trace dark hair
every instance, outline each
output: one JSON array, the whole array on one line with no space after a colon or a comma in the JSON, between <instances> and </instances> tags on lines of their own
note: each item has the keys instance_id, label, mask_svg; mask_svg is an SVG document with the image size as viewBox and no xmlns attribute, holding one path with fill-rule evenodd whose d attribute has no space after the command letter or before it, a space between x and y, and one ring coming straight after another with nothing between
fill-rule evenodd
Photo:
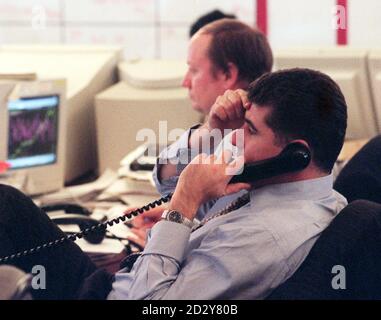
<instances>
[{"instance_id":1,"label":"dark hair","mask_svg":"<svg viewBox=\"0 0 381 320\"><path fill-rule=\"evenodd\" d=\"M345 99L338 85L328 76L318 71L297 68L288 70L283 70L267 74L251 84L249 88L248 99L259 107L270 107L271 111L266 120L267 125L274 131L279 144L286 143L294 139L303 139L309 144L315 164L326 173L331 171L342 147L344 141L347 124L347 107Z\"/></svg>"},{"instance_id":2,"label":"dark hair","mask_svg":"<svg viewBox=\"0 0 381 320\"><path fill-rule=\"evenodd\" d=\"M219 10L214 10L201 16L191 25L189 33L189 36L192 37L196 32L207 24L220 19L227 18L232 19L236 19L236 16L233 14L226 14Z\"/></svg>"},{"instance_id":3,"label":"dark hair","mask_svg":"<svg viewBox=\"0 0 381 320\"><path fill-rule=\"evenodd\" d=\"M199 31L203 34L207 34L212 36L212 38L208 52L209 57L212 62L214 67L214 71L221 70L227 73L229 70L229 63L233 63L238 68L239 76L239 80L245 81L249 83L256 79L265 73L271 71L273 63L273 55L268 41L263 33L239 21L230 19L222 19L206 25Z\"/></svg>"}]
</instances>

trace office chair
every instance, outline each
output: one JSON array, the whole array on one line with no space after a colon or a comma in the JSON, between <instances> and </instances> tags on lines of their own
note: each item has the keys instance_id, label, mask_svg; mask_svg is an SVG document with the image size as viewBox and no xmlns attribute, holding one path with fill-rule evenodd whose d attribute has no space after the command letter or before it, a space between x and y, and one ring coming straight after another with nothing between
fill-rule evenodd
<instances>
[{"instance_id":1,"label":"office chair","mask_svg":"<svg viewBox=\"0 0 381 320\"><path fill-rule=\"evenodd\" d=\"M300 267L288 280L273 291L267 300L340 300L381 299L381 204L363 200L356 200L344 208L321 235ZM333 271L334 266L343 266L345 271L345 289L334 289L332 282L339 272Z\"/></svg>"},{"instance_id":2,"label":"office chair","mask_svg":"<svg viewBox=\"0 0 381 320\"><path fill-rule=\"evenodd\" d=\"M13 266L6 265L2 265L0 268L0 300L31 300L32 298L30 291L31 287L32 275L28 274Z\"/></svg>"},{"instance_id":3,"label":"office chair","mask_svg":"<svg viewBox=\"0 0 381 320\"><path fill-rule=\"evenodd\" d=\"M334 188L336 190L346 197L349 202L360 199L363 199L376 202L381 204L381 168L379 160L381 156L381 135L378 135L365 144L349 161L340 172L335 181Z\"/></svg>"}]
</instances>

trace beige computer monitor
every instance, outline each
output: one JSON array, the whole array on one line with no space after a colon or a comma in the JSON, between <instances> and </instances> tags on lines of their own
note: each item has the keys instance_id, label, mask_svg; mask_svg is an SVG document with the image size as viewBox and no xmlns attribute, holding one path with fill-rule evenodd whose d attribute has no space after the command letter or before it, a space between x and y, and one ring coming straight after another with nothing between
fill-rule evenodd
<instances>
[{"instance_id":1,"label":"beige computer monitor","mask_svg":"<svg viewBox=\"0 0 381 320\"><path fill-rule=\"evenodd\" d=\"M160 137L160 120L162 131L166 127L165 131L168 133L175 129L186 129L201 121L201 115L192 109L187 90L181 87L181 81L186 69L186 62L159 60L142 60L120 63L119 68L120 78L125 80L112 86L96 96L96 115L99 169L101 174L107 168L118 169L121 161L127 154L146 141L137 140L137 135L143 129L149 129L157 138L156 143L164 143Z\"/></svg>"},{"instance_id":2,"label":"beige computer monitor","mask_svg":"<svg viewBox=\"0 0 381 320\"><path fill-rule=\"evenodd\" d=\"M55 78L63 78L67 80L67 119L65 163L65 181L69 182L97 168L97 153L95 131L94 99L95 95L113 84L117 81L117 65L121 56L121 50L117 47L87 46L57 45L59 46L0 46L0 74L35 73L38 79Z\"/></svg>"},{"instance_id":3,"label":"beige computer monitor","mask_svg":"<svg viewBox=\"0 0 381 320\"><path fill-rule=\"evenodd\" d=\"M381 49L376 50L370 50L368 58L368 65L371 85L373 98L375 106L375 116L380 133L381 129Z\"/></svg>"},{"instance_id":4,"label":"beige computer monitor","mask_svg":"<svg viewBox=\"0 0 381 320\"><path fill-rule=\"evenodd\" d=\"M11 185L30 195L34 195L58 190L64 186L64 178L66 134L66 89L65 80L61 79L29 81L0 81L0 160L11 165L8 171L0 175L0 183Z\"/></svg>"},{"instance_id":5,"label":"beige computer monitor","mask_svg":"<svg viewBox=\"0 0 381 320\"><path fill-rule=\"evenodd\" d=\"M277 50L274 52L275 64L275 70L297 67L301 67L314 69L326 73L336 81L342 90L348 106L348 123L346 139L359 139L370 138L378 133L378 127L375 118L375 111L371 94L370 83L368 78L367 59L367 50L358 49L337 47L338 48L322 48L318 49L310 48L301 48Z\"/></svg>"}]
</instances>

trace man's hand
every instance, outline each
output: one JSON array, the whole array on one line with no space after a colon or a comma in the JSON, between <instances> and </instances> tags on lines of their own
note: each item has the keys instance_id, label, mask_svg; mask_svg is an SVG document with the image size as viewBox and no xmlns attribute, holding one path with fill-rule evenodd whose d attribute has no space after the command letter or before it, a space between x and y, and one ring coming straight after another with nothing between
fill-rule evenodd
<instances>
[{"instance_id":1,"label":"man's hand","mask_svg":"<svg viewBox=\"0 0 381 320\"><path fill-rule=\"evenodd\" d=\"M206 143L206 146L212 146L213 148L219 144L221 140L216 140L217 134L213 134L213 130L219 130L220 138L223 138L225 133L224 129L230 129L234 130L243 127L245 113L250 107L251 103L247 97L247 92L241 89L238 89L234 91L228 90L221 96L217 98L209 113L207 122L205 122L203 126L193 132L189 140L189 147L197 150L200 152L205 152L204 144Z\"/></svg>"},{"instance_id":2,"label":"man's hand","mask_svg":"<svg viewBox=\"0 0 381 320\"><path fill-rule=\"evenodd\" d=\"M130 223L129 221L128 225L132 234L127 236L127 239L134 243L138 244L140 247L144 248L146 243L146 234L147 230L153 227L155 223L159 221L164 210L164 207L157 207L136 216ZM138 208L133 208L125 212L127 213L137 209Z\"/></svg>"},{"instance_id":3,"label":"man's hand","mask_svg":"<svg viewBox=\"0 0 381 320\"><path fill-rule=\"evenodd\" d=\"M236 91L228 90L222 95L218 97L216 101L212 107L209 114L208 121L208 125L209 129L218 129L222 130L226 129L230 129L234 130L242 127L244 123L244 119L245 111L250 108L251 104L247 97L247 92L241 89L234 90Z\"/></svg>"},{"instance_id":4,"label":"man's hand","mask_svg":"<svg viewBox=\"0 0 381 320\"><path fill-rule=\"evenodd\" d=\"M226 173L235 169L237 172L240 167L239 162L243 159L237 159L231 162L231 151L224 151L219 158L214 155L208 156L204 154L197 155L181 174L175 191L170 202L169 208L180 212L189 219L193 220L200 205L208 201L219 197L237 192L244 189L250 189L251 185L246 183L228 184L232 177Z\"/></svg>"},{"instance_id":5,"label":"man's hand","mask_svg":"<svg viewBox=\"0 0 381 320\"><path fill-rule=\"evenodd\" d=\"M235 90L227 90L223 95L218 97L209 114L207 122L190 135L188 147L199 152L207 152L212 153L215 147L219 144L225 133L223 129L230 129L234 130L242 127L244 123L244 119L245 111L250 108L251 104L247 97L247 92L241 89ZM175 165L169 163L161 166L158 172L159 180L165 180L176 175L177 171ZM212 132L215 129L220 130L219 135Z\"/></svg>"}]
</instances>

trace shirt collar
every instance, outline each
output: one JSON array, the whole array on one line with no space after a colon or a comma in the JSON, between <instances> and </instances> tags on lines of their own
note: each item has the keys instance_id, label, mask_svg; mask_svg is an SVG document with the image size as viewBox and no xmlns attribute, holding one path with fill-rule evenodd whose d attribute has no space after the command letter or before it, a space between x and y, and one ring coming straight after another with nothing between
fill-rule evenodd
<instances>
[{"instance_id":1,"label":"shirt collar","mask_svg":"<svg viewBox=\"0 0 381 320\"><path fill-rule=\"evenodd\" d=\"M318 178L292 182L268 185L250 191L250 204L252 208L258 208L262 203L265 205L271 203L272 200L277 202L282 201L305 200L321 199L329 196L332 194L333 182L333 175L332 174Z\"/></svg>"}]
</instances>

